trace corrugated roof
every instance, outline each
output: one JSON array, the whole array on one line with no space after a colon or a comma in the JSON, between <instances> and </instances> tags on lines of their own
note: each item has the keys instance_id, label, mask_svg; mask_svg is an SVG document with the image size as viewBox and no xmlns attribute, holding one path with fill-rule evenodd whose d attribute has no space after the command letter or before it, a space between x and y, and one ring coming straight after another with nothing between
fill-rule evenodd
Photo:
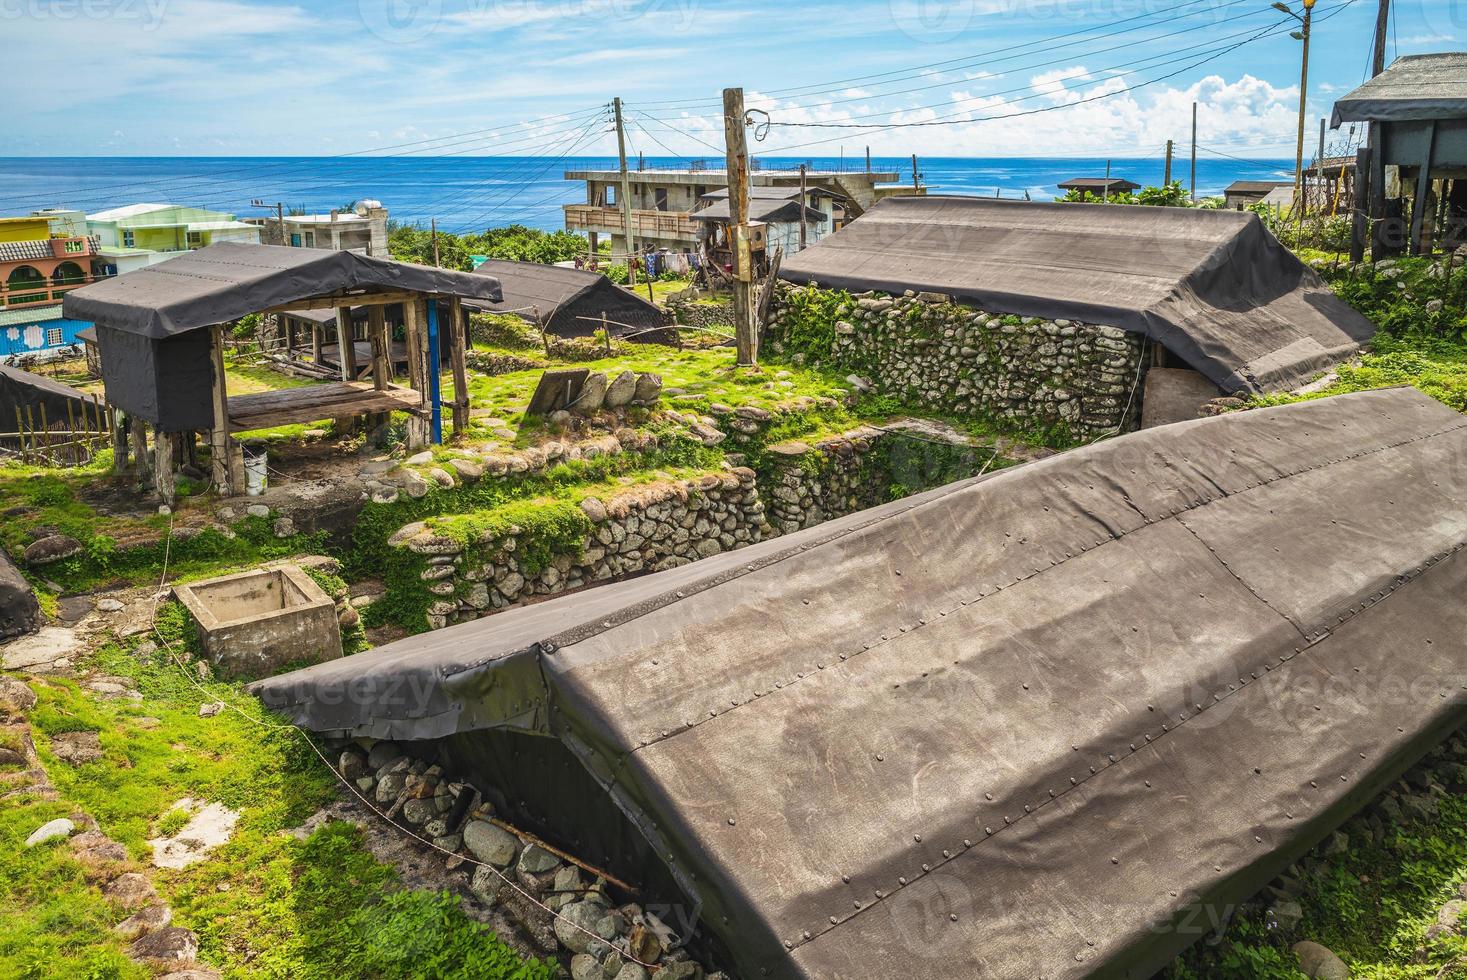
<instances>
[{"instance_id":1,"label":"corrugated roof","mask_svg":"<svg viewBox=\"0 0 1467 980\"><path fill-rule=\"evenodd\" d=\"M1392 121L1467 118L1467 51L1401 56L1383 72L1335 102L1332 126L1351 121Z\"/></svg>"},{"instance_id":2,"label":"corrugated roof","mask_svg":"<svg viewBox=\"0 0 1467 980\"><path fill-rule=\"evenodd\" d=\"M23 325L53 321L64 318L61 303L50 306L32 307L13 309L0 309L0 327Z\"/></svg>"},{"instance_id":3,"label":"corrugated roof","mask_svg":"<svg viewBox=\"0 0 1467 980\"><path fill-rule=\"evenodd\" d=\"M1205 931L1164 927L1189 910L1229 907L1249 897L1467 718L1457 685L1467 665L1467 469L1467 419L1411 388L1361 393L1153 428L894 503L673 570L516 609L262 682L253 688L272 707L314 730L405 740L511 732L560 739L646 839L645 848L678 874L691 904L743 977L873 980L916 975L1010 979L1148 976ZM518 801L517 784L575 783L574 773L517 762L506 750L481 777ZM590 803L547 817L566 846L589 829Z\"/></svg>"},{"instance_id":4,"label":"corrugated roof","mask_svg":"<svg viewBox=\"0 0 1467 980\"><path fill-rule=\"evenodd\" d=\"M1228 392L1272 390L1302 383L1354 351L1374 333L1374 325L1335 296L1308 267L1281 245L1252 213L1229 210L1030 202L935 196L889 198L818 244L785 258L780 278L857 291L934 291L989 311L1110 325L1150 336Z\"/></svg>"}]
</instances>

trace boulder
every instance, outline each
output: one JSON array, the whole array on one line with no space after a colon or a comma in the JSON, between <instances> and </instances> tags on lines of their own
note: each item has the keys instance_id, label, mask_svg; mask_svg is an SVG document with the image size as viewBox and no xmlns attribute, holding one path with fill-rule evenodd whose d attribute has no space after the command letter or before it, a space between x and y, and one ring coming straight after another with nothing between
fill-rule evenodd
<instances>
[{"instance_id":1,"label":"boulder","mask_svg":"<svg viewBox=\"0 0 1467 980\"><path fill-rule=\"evenodd\" d=\"M1295 944L1292 949L1298 959L1300 972L1315 980L1349 980L1350 974L1348 968L1340 958L1326 947L1311 941L1302 941Z\"/></svg>"},{"instance_id":2,"label":"boulder","mask_svg":"<svg viewBox=\"0 0 1467 980\"><path fill-rule=\"evenodd\" d=\"M519 840L510 833L495 825L483 820L473 820L464 826L462 833L465 845L475 858L492 866L502 869L510 867L514 862L519 849Z\"/></svg>"},{"instance_id":3,"label":"boulder","mask_svg":"<svg viewBox=\"0 0 1467 980\"><path fill-rule=\"evenodd\" d=\"M639 405L648 406L655 404L662 392L663 384L661 376L654 373L644 373L637 377L632 402Z\"/></svg>"},{"instance_id":4,"label":"boulder","mask_svg":"<svg viewBox=\"0 0 1467 980\"><path fill-rule=\"evenodd\" d=\"M27 838L25 846L30 848L54 839L68 837L76 831L76 825L68 818L59 818L42 825Z\"/></svg>"},{"instance_id":5,"label":"boulder","mask_svg":"<svg viewBox=\"0 0 1467 980\"><path fill-rule=\"evenodd\" d=\"M4 549L0 547L0 641L34 632L40 628L41 618L38 601L29 583L15 566Z\"/></svg>"},{"instance_id":6,"label":"boulder","mask_svg":"<svg viewBox=\"0 0 1467 980\"><path fill-rule=\"evenodd\" d=\"M608 380L605 374L593 371L589 373L582 385L581 393L573 407L576 412L586 414L597 411L604 407L608 386Z\"/></svg>"},{"instance_id":7,"label":"boulder","mask_svg":"<svg viewBox=\"0 0 1467 980\"><path fill-rule=\"evenodd\" d=\"M198 953L198 941L196 935L189 930L176 927L168 927L147 934L133 943L129 950L129 954L134 960L148 961L189 962L194 960Z\"/></svg>"},{"instance_id":8,"label":"boulder","mask_svg":"<svg viewBox=\"0 0 1467 980\"><path fill-rule=\"evenodd\" d=\"M622 372L608 385L605 395L605 408L612 409L624 407L630 403L635 396L637 387L637 376L632 372L628 370Z\"/></svg>"},{"instance_id":9,"label":"boulder","mask_svg":"<svg viewBox=\"0 0 1467 980\"><path fill-rule=\"evenodd\" d=\"M169 927L172 920L172 912L168 906L160 903L151 903L112 928L125 940L133 941L148 933Z\"/></svg>"},{"instance_id":10,"label":"boulder","mask_svg":"<svg viewBox=\"0 0 1467 980\"><path fill-rule=\"evenodd\" d=\"M94 731L75 731L58 734L52 738L50 746L52 753L60 760L72 766L78 766L98 761L103 757L99 733Z\"/></svg>"},{"instance_id":11,"label":"boulder","mask_svg":"<svg viewBox=\"0 0 1467 980\"><path fill-rule=\"evenodd\" d=\"M146 876L136 872L127 872L117 877L104 888L103 893L106 899L125 908L134 909L156 901L158 897L155 889Z\"/></svg>"},{"instance_id":12,"label":"boulder","mask_svg":"<svg viewBox=\"0 0 1467 980\"><path fill-rule=\"evenodd\" d=\"M23 717L37 704L37 696L27 684L17 679L0 676L0 717Z\"/></svg>"},{"instance_id":13,"label":"boulder","mask_svg":"<svg viewBox=\"0 0 1467 980\"><path fill-rule=\"evenodd\" d=\"M23 555L25 561L31 565L42 566L74 556L82 550L82 545L75 539L69 536L60 534L53 534L35 541L25 548Z\"/></svg>"}]
</instances>

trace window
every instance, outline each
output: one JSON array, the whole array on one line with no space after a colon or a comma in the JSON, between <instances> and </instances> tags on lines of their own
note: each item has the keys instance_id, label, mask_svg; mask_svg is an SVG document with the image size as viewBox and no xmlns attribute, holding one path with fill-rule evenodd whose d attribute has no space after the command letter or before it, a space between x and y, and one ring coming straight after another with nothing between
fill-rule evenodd
<instances>
[{"instance_id":1,"label":"window","mask_svg":"<svg viewBox=\"0 0 1467 980\"><path fill-rule=\"evenodd\" d=\"M617 206L616 195L616 187L613 185L607 185L604 191L604 205L608 207L613 207Z\"/></svg>"},{"instance_id":2,"label":"window","mask_svg":"<svg viewBox=\"0 0 1467 980\"><path fill-rule=\"evenodd\" d=\"M307 231L305 234L305 246L309 248L315 248L315 236L314 232Z\"/></svg>"},{"instance_id":3,"label":"window","mask_svg":"<svg viewBox=\"0 0 1467 980\"><path fill-rule=\"evenodd\" d=\"M186 237L188 248L193 249L199 248L203 246L203 237L201 232L188 232Z\"/></svg>"},{"instance_id":4,"label":"window","mask_svg":"<svg viewBox=\"0 0 1467 980\"><path fill-rule=\"evenodd\" d=\"M64 247L64 251L69 254L79 254L83 252L85 244L83 241L78 239L65 242Z\"/></svg>"},{"instance_id":5,"label":"window","mask_svg":"<svg viewBox=\"0 0 1467 980\"><path fill-rule=\"evenodd\" d=\"M654 189L654 205L656 210L664 212L668 210L668 189L661 187Z\"/></svg>"},{"instance_id":6,"label":"window","mask_svg":"<svg viewBox=\"0 0 1467 980\"><path fill-rule=\"evenodd\" d=\"M58 327L54 327L46 329L46 347L53 347L61 346L64 342L64 334L62 329Z\"/></svg>"},{"instance_id":7,"label":"window","mask_svg":"<svg viewBox=\"0 0 1467 980\"><path fill-rule=\"evenodd\" d=\"M123 230L122 235L122 245L129 248L135 247L135 236L133 230Z\"/></svg>"}]
</instances>

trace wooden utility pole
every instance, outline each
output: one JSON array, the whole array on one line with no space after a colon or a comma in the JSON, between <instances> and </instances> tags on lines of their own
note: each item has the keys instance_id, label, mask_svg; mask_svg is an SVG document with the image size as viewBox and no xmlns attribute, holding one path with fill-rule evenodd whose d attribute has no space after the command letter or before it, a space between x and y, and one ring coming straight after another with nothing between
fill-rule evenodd
<instances>
[{"instance_id":1,"label":"wooden utility pole","mask_svg":"<svg viewBox=\"0 0 1467 980\"><path fill-rule=\"evenodd\" d=\"M1192 103L1191 150L1191 163L1189 197L1192 201L1196 201L1196 172L1197 150L1197 102Z\"/></svg>"},{"instance_id":2,"label":"wooden utility pole","mask_svg":"<svg viewBox=\"0 0 1467 980\"><path fill-rule=\"evenodd\" d=\"M913 187L914 191L920 188L920 177L918 169L917 157L915 153L911 156L913 179Z\"/></svg>"},{"instance_id":3,"label":"wooden utility pole","mask_svg":"<svg viewBox=\"0 0 1467 980\"><path fill-rule=\"evenodd\" d=\"M872 170L870 146L868 144L865 148L865 169L867 174L870 174Z\"/></svg>"},{"instance_id":4,"label":"wooden utility pole","mask_svg":"<svg viewBox=\"0 0 1467 980\"><path fill-rule=\"evenodd\" d=\"M730 217L730 242L733 265L733 292L737 355L737 363L741 366L751 366L757 363L755 327L753 320L753 262L748 221L748 157L743 88L726 88L723 92L726 156Z\"/></svg>"},{"instance_id":5,"label":"wooden utility pole","mask_svg":"<svg viewBox=\"0 0 1467 980\"><path fill-rule=\"evenodd\" d=\"M1385 69L1385 53L1390 11L1390 0L1379 0L1375 30L1371 78L1378 75Z\"/></svg>"},{"instance_id":6,"label":"wooden utility pole","mask_svg":"<svg viewBox=\"0 0 1467 980\"><path fill-rule=\"evenodd\" d=\"M438 239L436 227L436 218L431 218L431 238L433 261L434 267L441 267Z\"/></svg>"},{"instance_id":7,"label":"wooden utility pole","mask_svg":"<svg viewBox=\"0 0 1467 980\"><path fill-rule=\"evenodd\" d=\"M805 208L808 204L807 197L808 193L807 174L807 165L803 163L799 165L800 185L800 200L801 206L799 228L799 248L802 252L807 246L807 220Z\"/></svg>"},{"instance_id":8,"label":"wooden utility pole","mask_svg":"<svg viewBox=\"0 0 1467 980\"><path fill-rule=\"evenodd\" d=\"M618 194L623 216L627 256L628 285L636 285L636 249L631 202L630 183L626 153L626 143L622 112L622 101L618 96L613 102L618 146L620 184Z\"/></svg>"},{"instance_id":9,"label":"wooden utility pole","mask_svg":"<svg viewBox=\"0 0 1467 980\"><path fill-rule=\"evenodd\" d=\"M1105 182L1103 186L1103 203L1108 203L1109 191L1112 168L1112 161L1108 159L1106 165L1105 178Z\"/></svg>"},{"instance_id":10,"label":"wooden utility pole","mask_svg":"<svg viewBox=\"0 0 1467 980\"><path fill-rule=\"evenodd\" d=\"M1174 140L1168 139L1166 143L1164 175L1164 186L1169 187L1171 182L1174 147Z\"/></svg>"},{"instance_id":11,"label":"wooden utility pole","mask_svg":"<svg viewBox=\"0 0 1467 980\"><path fill-rule=\"evenodd\" d=\"M1360 241L1359 250L1363 259L1363 243L1366 232L1370 233L1372 261L1382 258L1387 254L1385 215L1384 156L1379 124L1374 121L1367 123L1365 146L1369 170L1362 181L1357 168L1357 192L1355 205L1357 211L1356 234ZM1378 76L1385 69L1385 53L1390 14L1390 0L1379 0L1373 43L1371 78ZM1352 240L1352 261L1357 248ZM1376 222L1372 229L1370 221Z\"/></svg>"},{"instance_id":12,"label":"wooden utility pole","mask_svg":"<svg viewBox=\"0 0 1467 980\"><path fill-rule=\"evenodd\" d=\"M1312 11L1315 0L1302 0L1305 11L1301 19L1302 29L1300 37L1302 41L1301 74L1297 132L1295 188L1293 203L1298 222L1302 225L1305 205L1304 194L1303 153L1306 119L1309 52Z\"/></svg>"}]
</instances>

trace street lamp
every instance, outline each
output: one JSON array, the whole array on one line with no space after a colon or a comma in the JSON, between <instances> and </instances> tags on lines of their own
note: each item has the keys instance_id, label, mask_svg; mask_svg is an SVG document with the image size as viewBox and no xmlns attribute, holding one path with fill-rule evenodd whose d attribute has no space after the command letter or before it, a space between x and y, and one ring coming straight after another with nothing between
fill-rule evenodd
<instances>
[{"instance_id":1,"label":"street lamp","mask_svg":"<svg viewBox=\"0 0 1467 980\"><path fill-rule=\"evenodd\" d=\"M1309 50L1312 10L1317 0L1302 0L1303 12L1302 16L1280 0L1272 4L1273 8L1287 14L1300 22L1302 30L1291 32L1290 36L1302 42L1301 76L1299 102L1297 136L1295 185L1293 207L1301 227L1303 222L1304 200L1303 152L1305 133Z\"/></svg>"}]
</instances>

